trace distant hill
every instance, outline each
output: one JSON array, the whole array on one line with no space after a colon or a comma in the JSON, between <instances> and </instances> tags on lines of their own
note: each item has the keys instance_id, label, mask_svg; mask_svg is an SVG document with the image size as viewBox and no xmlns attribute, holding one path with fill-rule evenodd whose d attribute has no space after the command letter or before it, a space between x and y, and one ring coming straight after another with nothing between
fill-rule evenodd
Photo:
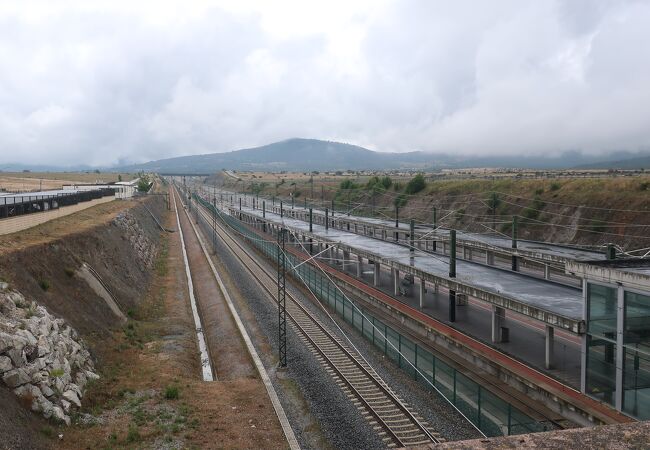
<instances>
[{"instance_id":1,"label":"distant hill","mask_svg":"<svg viewBox=\"0 0 650 450\"><path fill-rule=\"evenodd\" d=\"M311 139L295 138L258 147L228 152L170 158L119 168L120 171L132 172L142 170L161 173L208 173L223 169L236 170L300 171L315 170L344 170L418 168L423 169L433 167L433 156L422 152L392 153L375 152L355 145Z\"/></svg>"},{"instance_id":2,"label":"distant hill","mask_svg":"<svg viewBox=\"0 0 650 450\"><path fill-rule=\"evenodd\" d=\"M642 169L640 168L650 169L650 154L645 156L643 156L625 159L613 161L609 161L587 164L577 167L581 169Z\"/></svg>"},{"instance_id":3,"label":"distant hill","mask_svg":"<svg viewBox=\"0 0 650 450\"><path fill-rule=\"evenodd\" d=\"M375 152L359 146L322 140L295 138L258 147L239 150L229 152L187 156L165 159L134 165L117 167L112 169L127 172L135 172L141 170L170 174L174 173L201 174L213 173L222 169L249 171L257 170L278 171L298 171L365 170L415 169L420 170L449 168L488 167L547 169L592 168L609 168L614 160L626 160L633 157L639 161L650 157L624 152L616 152L604 157L596 157L578 152L567 152L551 157L544 154L505 156L483 156L436 154L417 151L404 153ZM629 167L634 168L636 163L630 163Z\"/></svg>"}]
</instances>

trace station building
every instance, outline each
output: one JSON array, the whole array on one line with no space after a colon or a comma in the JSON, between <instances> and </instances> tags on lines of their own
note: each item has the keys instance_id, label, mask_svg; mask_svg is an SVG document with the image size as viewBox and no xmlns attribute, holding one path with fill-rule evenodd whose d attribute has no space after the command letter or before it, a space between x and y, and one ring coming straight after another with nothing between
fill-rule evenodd
<instances>
[{"instance_id":1,"label":"station building","mask_svg":"<svg viewBox=\"0 0 650 450\"><path fill-rule=\"evenodd\" d=\"M583 278L583 317L586 324L586 333L582 336L581 387L582 392L609 405L624 413L640 420L650 419L650 261L635 259L591 262L571 262L567 264L567 272Z\"/></svg>"}]
</instances>

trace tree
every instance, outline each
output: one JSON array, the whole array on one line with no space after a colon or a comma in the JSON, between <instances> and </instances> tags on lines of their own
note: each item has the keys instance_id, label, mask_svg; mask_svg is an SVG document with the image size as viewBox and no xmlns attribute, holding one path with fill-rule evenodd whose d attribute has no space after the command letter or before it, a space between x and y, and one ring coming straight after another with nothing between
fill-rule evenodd
<instances>
[{"instance_id":1,"label":"tree","mask_svg":"<svg viewBox=\"0 0 650 450\"><path fill-rule=\"evenodd\" d=\"M118 174L118 182L122 182L122 175L120 174Z\"/></svg>"},{"instance_id":2,"label":"tree","mask_svg":"<svg viewBox=\"0 0 650 450\"><path fill-rule=\"evenodd\" d=\"M422 174L418 174L408 182L406 186L405 192L410 195L417 193L423 190L426 186L426 182Z\"/></svg>"}]
</instances>

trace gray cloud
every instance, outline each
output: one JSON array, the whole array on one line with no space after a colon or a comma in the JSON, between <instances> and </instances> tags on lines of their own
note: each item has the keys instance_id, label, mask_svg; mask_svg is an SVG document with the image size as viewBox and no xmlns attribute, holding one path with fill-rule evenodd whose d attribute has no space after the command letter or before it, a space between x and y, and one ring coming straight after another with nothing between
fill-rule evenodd
<instances>
[{"instance_id":1,"label":"gray cloud","mask_svg":"<svg viewBox=\"0 0 650 450\"><path fill-rule=\"evenodd\" d=\"M122 161L141 161L185 154L225 151L297 136L340 140L386 151L422 150L439 152L552 154L571 149L600 154L612 150L644 150L650 148L650 62L645 47L650 40L650 3L627 1L553 1L444 2L407 0L371 3L372 7L349 12L344 3L335 3L321 23L295 12L291 2L271 20L265 7L238 11L228 5L202 8L170 18L152 19L145 9L85 8L72 3L39 16L29 1L23 9L0 11L0 162L109 165Z\"/></svg>"}]
</instances>

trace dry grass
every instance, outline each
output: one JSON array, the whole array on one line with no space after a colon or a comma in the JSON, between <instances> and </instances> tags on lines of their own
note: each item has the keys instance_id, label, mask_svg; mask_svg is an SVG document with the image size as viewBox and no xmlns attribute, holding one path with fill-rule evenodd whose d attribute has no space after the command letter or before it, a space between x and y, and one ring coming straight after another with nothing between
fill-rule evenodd
<instances>
[{"instance_id":1,"label":"dry grass","mask_svg":"<svg viewBox=\"0 0 650 450\"><path fill-rule=\"evenodd\" d=\"M128 181L135 178L134 174L103 173L85 172L63 172L59 173L53 172L0 172L0 188L10 192L17 192L52 189L60 189L64 184L68 184L72 182L90 184L116 182L121 174L122 181Z\"/></svg>"}]
</instances>

